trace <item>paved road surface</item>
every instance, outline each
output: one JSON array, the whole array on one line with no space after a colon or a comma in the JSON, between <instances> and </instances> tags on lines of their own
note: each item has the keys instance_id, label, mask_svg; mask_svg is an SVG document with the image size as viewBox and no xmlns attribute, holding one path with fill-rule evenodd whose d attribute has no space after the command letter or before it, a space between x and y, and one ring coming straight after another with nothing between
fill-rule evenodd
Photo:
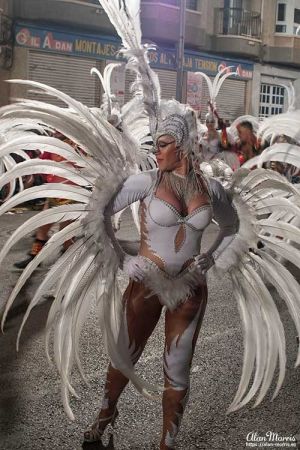
<instances>
[{"instance_id":1,"label":"paved road surface","mask_svg":"<svg viewBox=\"0 0 300 450\"><path fill-rule=\"evenodd\" d=\"M238 385L241 368L243 346L239 318L228 278L220 280L209 276L209 303L195 354L192 372L191 395L178 439L178 450L204 449L209 450L238 450L246 448L246 438L249 433L255 432L258 439L271 431L285 437L296 435L300 428L300 369L292 370L296 351L295 333L288 316L285 306L279 303L279 308L287 333L287 344L290 351L286 378L279 396L271 404L267 399L256 410L248 407L226 417L226 410L233 398ZM44 355L43 329L50 303L46 302L35 308L24 331L20 351L17 355L15 349L16 333L27 303L45 272L40 269L23 289L6 323L5 334L1 336L1 389L0 393L1 423L0 449L11 450L73 450L82 448L81 439L83 430L94 418L100 401L107 360L103 353L97 320L92 313L83 332L81 355L91 385L89 389L82 384L77 373L74 374L74 384L81 396L81 400L71 400L77 422L69 422L61 406L58 379L54 368L49 366ZM145 400L129 386L119 403L120 414L113 444L107 447L122 450L158 449L161 418L160 402ZM162 380L163 319L161 321L138 366L139 372L152 381ZM0 302L1 307L17 279L18 273L12 270L12 263L24 255L30 244L30 237L14 247L2 268ZM0 245L4 243L13 229L34 213L29 212L16 215L5 215L0 221ZM125 221L122 232L123 236L131 236L133 228L129 222ZM212 225L205 237L205 245L214 237L215 229ZM271 445L258 448L285 448ZM120 282L124 286L127 280L123 277ZM100 446L85 446L91 450Z\"/></svg>"}]
</instances>

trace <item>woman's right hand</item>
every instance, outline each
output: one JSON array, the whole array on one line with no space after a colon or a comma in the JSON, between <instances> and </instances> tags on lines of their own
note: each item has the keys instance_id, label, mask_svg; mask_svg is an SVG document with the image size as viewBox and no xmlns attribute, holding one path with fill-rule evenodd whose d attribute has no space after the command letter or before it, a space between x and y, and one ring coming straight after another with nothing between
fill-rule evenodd
<instances>
[{"instance_id":1,"label":"woman's right hand","mask_svg":"<svg viewBox=\"0 0 300 450\"><path fill-rule=\"evenodd\" d=\"M143 259L138 256L134 256L126 255L123 260L122 269L129 277L135 281L142 281L144 278L145 273L144 270L143 263Z\"/></svg>"},{"instance_id":2,"label":"woman's right hand","mask_svg":"<svg viewBox=\"0 0 300 450\"><path fill-rule=\"evenodd\" d=\"M213 256L211 253L203 253L194 257L194 265L200 270L202 274L206 274L206 273L215 263Z\"/></svg>"}]
</instances>

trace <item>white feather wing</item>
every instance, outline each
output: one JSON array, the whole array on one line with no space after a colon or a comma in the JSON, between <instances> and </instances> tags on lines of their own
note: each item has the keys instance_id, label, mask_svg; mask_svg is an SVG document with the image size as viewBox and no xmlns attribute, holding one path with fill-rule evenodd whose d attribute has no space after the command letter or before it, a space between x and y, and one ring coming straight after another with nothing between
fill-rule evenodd
<instances>
[{"instance_id":1,"label":"white feather wing","mask_svg":"<svg viewBox=\"0 0 300 450\"><path fill-rule=\"evenodd\" d=\"M255 406L261 403L271 385L278 364L279 367L278 378L273 397L277 395L284 380L286 361L285 335L276 305L266 283L272 284L279 296L285 303L298 334L300 329L300 286L290 272L276 259L285 258L298 267L300 266L299 250L294 246L300 243L300 228L287 222L293 216L299 221L299 191L278 173L258 168L250 173L241 168L235 175L231 193L240 221L239 231L232 242L217 259L215 266L217 271L229 271L232 279L234 294L238 302L244 333L244 356L242 373L238 390L228 412L236 411L255 397ZM300 361L300 345L296 360L296 366ZM258 249L257 245L260 240L264 245L263 249ZM248 386L252 377L254 382Z\"/></svg>"},{"instance_id":2,"label":"white feather wing","mask_svg":"<svg viewBox=\"0 0 300 450\"><path fill-rule=\"evenodd\" d=\"M85 379L78 351L81 331L91 306L91 298L96 302L107 352L114 366L119 368L145 396L157 388L143 381L135 374L129 351L124 344L124 339L120 337L124 331L122 323L122 295L117 286L116 276L119 262L104 226L104 210L125 179L136 170L138 145L126 130L120 132L113 127L100 115L96 115L83 105L63 93L45 85L28 81L21 81L49 95L53 95L64 101L67 107L61 108L41 102L24 101L0 109L0 127L3 120L8 129L25 120L28 126L51 130L56 129L76 143L83 151L75 152L71 147L54 138L35 135L29 138L21 134L12 134L10 139L0 146L0 151L7 159L14 148L42 149L59 155L66 161L58 162L47 160L29 160L10 167L0 178L0 186L13 181L18 177L34 173L46 173L64 178L66 183L50 183L28 189L7 200L0 208L0 215L24 201L47 197L67 199L77 203L56 208L40 213L35 219L35 226L52 223L70 222L66 227L53 235L43 249L24 270L8 300L2 322L2 327L15 298L37 266L58 250L66 240L77 239L65 254L61 256L51 269L29 305L18 336L18 342L29 313L37 303L44 290L57 285L55 299L49 314L46 337L48 345L53 329L55 338L53 344L55 364L61 377L63 405L69 417L74 418L70 403L70 395L77 395L71 383L72 369L74 362ZM34 222L33 218L17 230L7 243L0 256L4 258L12 246L33 228ZM137 220L137 209L133 210Z\"/></svg>"}]
</instances>

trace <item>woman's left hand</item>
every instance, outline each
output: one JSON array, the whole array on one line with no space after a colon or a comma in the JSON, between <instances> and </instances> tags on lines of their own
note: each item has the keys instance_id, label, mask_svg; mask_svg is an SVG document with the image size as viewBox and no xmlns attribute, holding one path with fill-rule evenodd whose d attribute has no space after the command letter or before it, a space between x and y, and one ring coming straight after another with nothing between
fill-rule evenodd
<instances>
[{"instance_id":1,"label":"woman's left hand","mask_svg":"<svg viewBox=\"0 0 300 450\"><path fill-rule=\"evenodd\" d=\"M206 273L214 264L215 262L213 257L212 254L208 253L204 253L195 257L194 256L195 265L200 269L202 273Z\"/></svg>"}]
</instances>

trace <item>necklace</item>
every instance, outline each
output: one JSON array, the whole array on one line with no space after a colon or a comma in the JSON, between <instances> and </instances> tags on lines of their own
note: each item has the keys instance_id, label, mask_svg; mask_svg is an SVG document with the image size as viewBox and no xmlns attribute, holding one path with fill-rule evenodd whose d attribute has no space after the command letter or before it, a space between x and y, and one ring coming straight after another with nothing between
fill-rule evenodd
<instances>
[{"instance_id":1,"label":"necklace","mask_svg":"<svg viewBox=\"0 0 300 450\"><path fill-rule=\"evenodd\" d=\"M184 175L174 171L172 172L171 172L174 176L182 179L186 179L188 175Z\"/></svg>"},{"instance_id":2,"label":"necklace","mask_svg":"<svg viewBox=\"0 0 300 450\"><path fill-rule=\"evenodd\" d=\"M164 172L162 175L162 182L166 189L172 191L178 199L186 205L187 205L194 196L198 193L204 193L205 191L201 182L197 178L193 170L191 170L186 176L175 172Z\"/></svg>"}]
</instances>

